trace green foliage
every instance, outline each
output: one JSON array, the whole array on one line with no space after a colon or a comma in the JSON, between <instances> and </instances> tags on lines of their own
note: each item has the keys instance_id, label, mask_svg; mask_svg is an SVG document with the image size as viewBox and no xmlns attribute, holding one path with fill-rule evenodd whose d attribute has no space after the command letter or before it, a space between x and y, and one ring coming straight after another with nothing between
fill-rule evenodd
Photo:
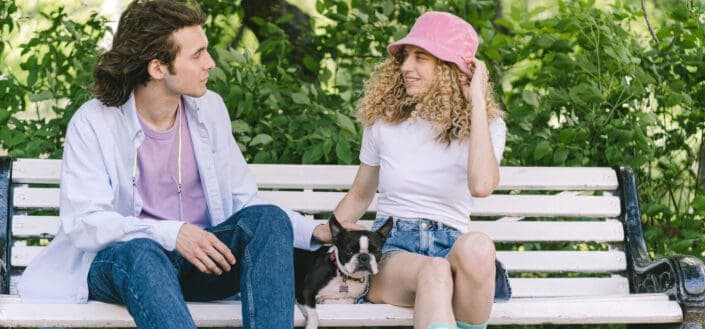
<instances>
[{"instance_id":1,"label":"green foliage","mask_svg":"<svg viewBox=\"0 0 705 329\"><path fill-rule=\"evenodd\" d=\"M313 81L295 64L294 49L283 28L291 16L272 21L256 20L264 36L252 51L230 48L244 14L236 2L205 1L200 5L209 17L206 28L218 66L212 73L209 88L221 94L229 108L235 137L249 162L306 163L356 163L362 128L354 119L355 104L374 65L386 57L386 44L404 35L419 14L429 10L446 10L471 21L482 38L478 57L488 62L498 101L506 107L509 132L504 165L593 166L626 165L636 169L647 238L655 254L685 253L703 256L705 245L703 222L705 198L698 173L699 149L705 130L705 62L703 56L705 33L705 5L702 0L662 0L651 15L658 42L649 37L638 1L621 1L595 6L595 0L551 1L543 8L530 1L497 1L419 0L405 1L317 0L316 8L321 17L315 17L309 46L318 53L302 58L307 70L317 70L318 80ZM77 22L60 9L40 17L52 23L49 28L34 32L32 39L21 45L23 63L20 69L28 78L20 80L3 66L0 81L0 143L13 157L60 156L63 132L70 115L88 98L93 65L100 50L97 44L106 30L105 19L94 14L87 21ZM0 2L0 31L4 34L17 29L15 1ZM0 59L7 50L8 40L0 41ZM498 9L499 3L512 4Z\"/></svg>"},{"instance_id":2,"label":"green foliage","mask_svg":"<svg viewBox=\"0 0 705 329\"><path fill-rule=\"evenodd\" d=\"M699 162L705 161L698 153L698 147L702 147L705 119L705 63L703 49L705 38L705 4L701 1L690 1L685 5L674 1L658 31L659 44L644 53L642 67L654 76L653 94L659 106L654 112L654 120L650 125L650 139L654 141L654 157L648 166L642 169L640 185L644 191L641 198L647 224L647 237L659 242L658 251L665 253L684 253L704 255L705 247L703 220L705 213L705 186L697 185L698 180L702 180L697 171Z\"/></svg>"},{"instance_id":3,"label":"green foliage","mask_svg":"<svg viewBox=\"0 0 705 329\"><path fill-rule=\"evenodd\" d=\"M705 33L701 10L675 2L663 12L665 19L658 27L659 43L642 37L626 27L643 20L641 8L618 3L604 11L593 7L589 1L559 2L557 12L544 19L527 19L525 15L514 15L514 46L501 50L503 71L511 71L511 89L504 92L508 115L509 136L506 162L513 165L604 166L626 165L636 169L647 238L655 254L684 253L702 255L705 250L702 218L705 208L705 198L697 184L698 148L703 139L705 65L702 48ZM533 15L545 13L547 9L538 9Z\"/></svg>"},{"instance_id":4,"label":"green foliage","mask_svg":"<svg viewBox=\"0 0 705 329\"><path fill-rule=\"evenodd\" d=\"M343 102L339 95L324 90L320 84L304 82L298 79L293 71L287 69L286 57L279 64L268 67L255 63L250 54L243 54L231 49L216 49L218 67L212 73L211 88L218 90L225 101L232 119L233 133L247 160L260 163L276 162L281 163L353 163L358 149L361 136L360 128L353 123L350 113L337 109ZM267 41L285 43L286 39L273 37Z\"/></svg>"},{"instance_id":5,"label":"green foliage","mask_svg":"<svg viewBox=\"0 0 705 329\"><path fill-rule=\"evenodd\" d=\"M523 67L513 78L512 87L518 92L507 95L506 103L510 113L508 120L511 132L510 141L512 146L506 158L512 163L524 165L538 165L581 166L590 165L607 166L621 164L639 169L653 157L653 144L647 137L647 128L655 119L652 114L635 109L633 104L649 96L646 87L656 81L641 68L639 54L643 51L637 41L622 26L624 19L635 15L626 8L614 8L609 12L603 12L584 3L570 3L560 6L559 14L549 18L521 23L522 29L518 31L514 50L503 58L505 67Z\"/></svg>"},{"instance_id":6,"label":"green foliage","mask_svg":"<svg viewBox=\"0 0 705 329\"><path fill-rule=\"evenodd\" d=\"M3 77L0 81L0 91L5 96L0 99L0 142L12 157L35 157L39 156L60 157L63 138L66 126L70 118L80 105L91 98L88 88L92 79L92 68L99 51L97 44L106 31L106 19L94 14L85 22L77 22L70 20L62 7L48 14L42 13L42 17L51 22L51 26L35 33L29 41L21 45L23 62L20 68L28 73L25 80L21 81L12 74L3 72Z\"/></svg>"}]
</instances>

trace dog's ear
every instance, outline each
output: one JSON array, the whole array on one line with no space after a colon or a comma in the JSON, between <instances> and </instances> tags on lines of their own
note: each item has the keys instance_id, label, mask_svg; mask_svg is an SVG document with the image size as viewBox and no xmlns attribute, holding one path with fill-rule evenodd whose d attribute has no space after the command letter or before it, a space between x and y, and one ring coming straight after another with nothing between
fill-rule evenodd
<instances>
[{"instance_id":1,"label":"dog's ear","mask_svg":"<svg viewBox=\"0 0 705 329\"><path fill-rule=\"evenodd\" d=\"M335 240L337 236L340 232L345 230L343 226L339 223L334 214L332 214L330 219L329 220L329 226L331 234L333 240Z\"/></svg>"},{"instance_id":2,"label":"dog's ear","mask_svg":"<svg viewBox=\"0 0 705 329\"><path fill-rule=\"evenodd\" d=\"M391 230L393 226L393 220L390 216L390 218L388 218L384 225L377 230L376 233L380 234L381 238L382 236L383 241L386 240L388 234Z\"/></svg>"}]
</instances>

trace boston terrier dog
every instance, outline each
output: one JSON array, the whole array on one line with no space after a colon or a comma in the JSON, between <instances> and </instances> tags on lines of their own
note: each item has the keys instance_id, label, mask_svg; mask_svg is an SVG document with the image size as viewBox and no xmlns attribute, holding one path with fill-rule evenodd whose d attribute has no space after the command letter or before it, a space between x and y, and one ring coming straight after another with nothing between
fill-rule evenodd
<instances>
[{"instance_id":1,"label":"boston terrier dog","mask_svg":"<svg viewBox=\"0 0 705 329\"><path fill-rule=\"evenodd\" d=\"M295 289L296 299L307 321L306 329L314 329L318 327L318 316L316 312L316 303L353 303L366 292L369 282L369 276L378 273L378 262L381 257L381 249L393 224L393 219L388 219L383 226L374 232L365 230L347 231L333 215L329 221L330 230L332 235L332 246L324 247L312 252L304 250L295 249L294 259L295 269Z\"/></svg>"}]
</instances>

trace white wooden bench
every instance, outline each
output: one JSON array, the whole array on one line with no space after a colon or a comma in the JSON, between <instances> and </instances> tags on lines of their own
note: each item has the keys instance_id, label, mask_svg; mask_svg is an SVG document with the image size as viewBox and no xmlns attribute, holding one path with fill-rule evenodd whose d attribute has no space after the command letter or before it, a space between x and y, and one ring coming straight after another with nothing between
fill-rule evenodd
<instances>
[{"instance_id":1,"label":"white wooden bench","mask_svg":"<svg viewBox=\"0 0 705 329\"><path fill-rule=\"evenodd\" d=\"M495 303L489 324L581 324L626 323L645 328L668 328L702 328L705 305L705 266L697 257L674 256L654 261L650 260L642 233L634 176L628 168L501 167L501 185L493 196L476 200L471 230L485 232L497 242L499 259L505 263L510 273L513 297L509 303ZM0 158L0 269L2 273L0 303L0 327L133 327L134 323L124 307L97 302L73 305L32 305L19 303L14 286L23 269L43 247L26 245L29 239L50 239L58 230L59 180L60 161L50 160ZM277 204L325 219L354 179L356 166L302 165L250 165L261 188L261 196ZM321 326L396 326L412 324L413 310L387 305L320 305ZM225 302L188 303L198 326L242 326L239 302ZM296 310L296 325L303 325L303 316Z\"/></svg>"}]
</instances>

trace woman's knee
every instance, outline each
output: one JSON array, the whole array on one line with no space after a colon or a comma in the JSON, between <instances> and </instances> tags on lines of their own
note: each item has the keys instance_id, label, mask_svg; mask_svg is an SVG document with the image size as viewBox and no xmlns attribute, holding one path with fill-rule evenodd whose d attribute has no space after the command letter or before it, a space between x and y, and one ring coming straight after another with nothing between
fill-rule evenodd
<instances>
[{"instance_id":1,"label":"woman's knee","mask_svg":"<svg viewBox=\"0 0 705 329\"><path fill-rule=\"evenodd\" d=\"M431 257L426 260L425 261L418 274L418 280L417 285L418 289L422 289L422 287L428 287L434 289L445 287L450 288L453 286L453 280L451 268L449 261L443 258L437 257Z\"/></svg>"},{"instance_id":2,"label":"woman's knee","mask_svg":"<svg viewBox=\"0 0 705 329\"><path fill-rule=\"evenodd\" d=\"M449 258L452 266L454 270L459 271L482 274L484 272L493 270L496 253L494 246L494 242L486 235L482 233L469 233L460 237L454 245Z\"/></svg>"}]
</instances>

